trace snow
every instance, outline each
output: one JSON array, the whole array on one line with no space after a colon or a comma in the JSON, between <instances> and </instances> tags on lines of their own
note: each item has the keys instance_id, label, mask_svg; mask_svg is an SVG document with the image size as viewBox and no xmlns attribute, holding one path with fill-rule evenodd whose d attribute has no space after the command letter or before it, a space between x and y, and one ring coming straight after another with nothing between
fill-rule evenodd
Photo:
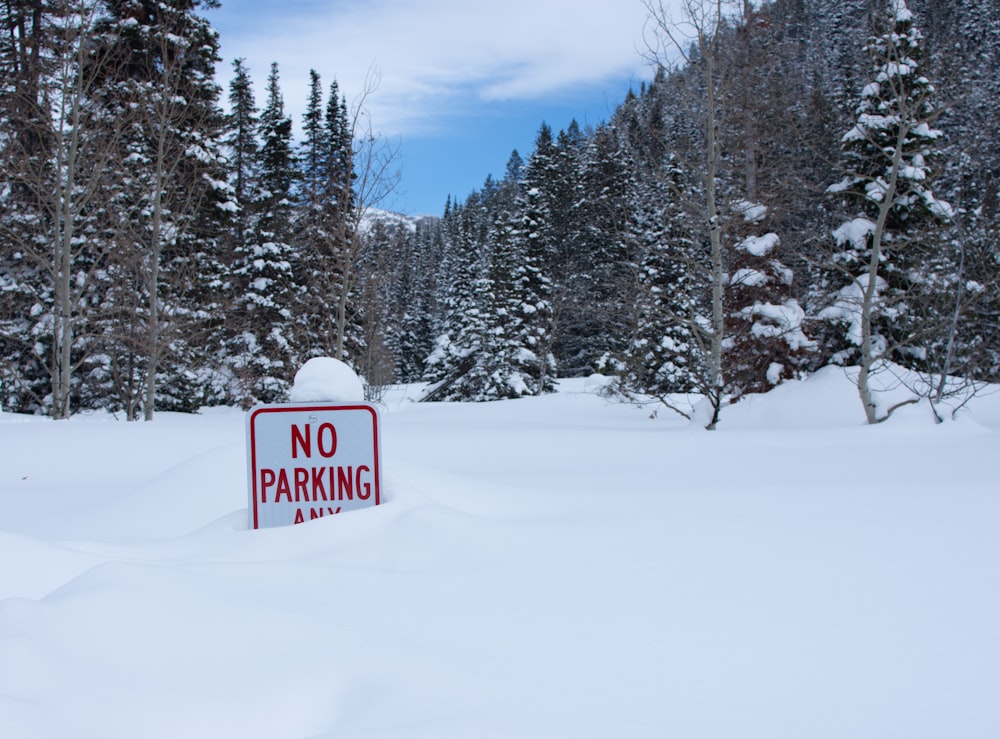
<instances>
[{"instance_id":1,"label":"snow","mask_svg":"<svg viewBox=\"0 0 1000 739\"><path fill-rule=\"evenodd\" d=\"M855 249L860 251L866 248L868 239L874 231L876 226L875 222L867 218L859 217L845 222L832 233L838 246L842 246L849 244Z\"/></svg>"},{"instance_id":2,"label":"snow","mask_svg":"<svg viewBox=\"0 0 1000 739\"><path fill-rule=\"evenodd\" d=\"M177 737L454 739L472 737L683 737L691 739L879 739L883 737L988 739L1000 735L1000 645L995 627L1000 620L1000 488L995 458L1000 438L1000 388L975 397L955 419L934 425L926 403L906 407L878 427L865 426L850 370L831 368L724 409L719 431L707 433L668 411L616 404L599 392L604 378L564 380L553 396L481 404L413 403L421 387L394 387L382 407L384 505L285 528L247 531L243 411L211 408L196 416L162 413L154 423L130 424L99 414L58 422L0 413L0 558L0 734L17 739L173 739ZM907 390L886 374L882 402L896 402Z\"/></svg>"},{"instance_id":3,"label":"snow","mask_svg":"<svg viewBox=\"0 0 1000 739\"><path fill-rule=\"evenodd\" d=\"M745 221L751 223L760 223L766 216L769 210L765 205L746 200L738 200L735 206L735 210L742 215Z\"/></svg>"},{"instance_id":4,"label":"snow","mask_svg":"<svg viewBox=\"0 0 1000 739\"><path fill-rule=\"evenodd\" d=\"M849 176L844 178L839 182L829 186L826 191L827 193L834 194L845 192L861 181L858 177Z\"/></svg>"},{"instance_id":5,"label":"snow","mask_svg":"<svg viewBox=\"0 0 1000 739\"><path fill-rule=\"evenodd\" d=\"M792 351L815 348L816 344L805 335L803 328L805 313L796 300L790 299L779 305L768 303L756 303L741 312L748 318L762 318L764 322L758 321L753 324L751 331L758 338L782 338Z\"/></svg>"},{"instance_id":6,"label":"snow","mask_svg":"<svg viewBox=\"0 0 1000 739\"><path fill-rule=\"evenodd\" d=\"M865 295L870 279L870 275L866 273L858 276L838 291L836 299L833 304L822 309L817 317L822 320L846 324L846 337L854 346L860 346L862 342L863 325L862 324ZM883 293L888 284L884 278L877 276L875 286L876 302L879 295ZM873 336L874 345L873 352L876 357L881 354L884 339L878 336Z\"/></svg>"},{"instance_id":7,"label":"snow","mask_svg":"<svg viewBox=\"0 0 1000 739\"><path fill-rule=\"evenodd\" d=\"M925 203L932 214L941 219L947 221L952 219L955 214L954 210L948 201L939 200L929 191L923 191L922 196Z\"/></svg>"},{"instance_id":8,"label":"snow","mask_svg":"<svg viewBox=\"0 0 1000 739\"><path fill-rule=\"evenodd\" d=\"M741 268L734 273L730 281L731 285L746 287L759 287L768 283L768 279L767 275L759 270L752 268Z\"/></svg>"},{"instance_id":9,"label":"snow","mask_svg":"<svg viewBox=\"0 0 1000 739\"><path fill-rule=\"evenodd\" d=\"M911 134L922 138L935 139L939 138L944 135L940 129L931 129L926 120L919 123L912 129Z\"/></svg>"},{"instance_id":10,"label":"snow","mask_svg":"<svg viewBox=\"0 0 1000 739\"><path fill-rule=\"evenodd\" d=\"M415 233L419 222L424 219L434 217L425 215L410 216L377 208L366 208L362 214L359 231L364 234L369 234L380 225L390 229L397 228L411 234Z\"/></svg>"},{"instance_id":11,"label":"snow","mask_svg":"<svg viewBox=\"0 0 1000 739\"><path fill-rule=\"evenodd\" d=\"M364 400L364 388L362 380L345 362L329 357L317 357L308 360L295 375L293 386L289 393L289 402L298 403L318 401L351 402Z\"/></svg>"},{"instance_id":12,"label":"snow","mask_svg":"<svg viewBox=\"0 0 1000 739\"><path fill-rule=\"evenodd\" d=\"M913 14L908 8L905 0L891 0L891 6L896 22L899 23L911 22L913 19Z\"/></svg>"},{"instance_id":13,"label":"snow","mask_svg":"<svg viewBox=\"0 0 1000 739\"><path fill-rule=\"evenodd\" d=\"M762 236L751 236L738 243L737 248L745 251L754 256L759 257L765 256L773 250L780 242L778 235L774 233L769 233Z\"/></svg>"}]
</instances>

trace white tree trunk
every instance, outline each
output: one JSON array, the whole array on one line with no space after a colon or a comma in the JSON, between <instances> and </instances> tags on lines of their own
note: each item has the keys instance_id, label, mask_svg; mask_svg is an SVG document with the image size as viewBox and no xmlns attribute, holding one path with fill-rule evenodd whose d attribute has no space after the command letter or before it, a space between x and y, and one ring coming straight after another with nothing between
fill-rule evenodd
<instances>
[{"instance_id":1,"label":"white tree trunk","mask_svg":"<svg viewBox=\"0 0 1000 739\"><path fill-rule=\"evenodd\" d=\"M872 238L871 251L868 270L868 280L863 293L860 318L861 328L861 337L859 371L856 385L868 424L875 424L884 421L886 416L879 418L870 381L874 365L881 357L874 352L873 331L873 320L877 313L878 287L879 274L887 219L895 201L902 159L903 145L909 133L909 127L901 122L898 133L889 178L885 186Z\"/></svg>"}]
</instances>

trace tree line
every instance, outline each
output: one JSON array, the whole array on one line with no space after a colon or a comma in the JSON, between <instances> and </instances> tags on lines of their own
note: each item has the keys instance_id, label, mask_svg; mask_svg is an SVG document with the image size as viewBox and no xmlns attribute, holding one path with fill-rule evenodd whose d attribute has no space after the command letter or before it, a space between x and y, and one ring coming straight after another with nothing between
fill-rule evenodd
<instances>
[{"instance_id":1,"label":"tree line","mask_svg":"<svg viewBox=\"0 0 1000 739\"><path fill-rule=\"evenodd\" d=\"M649 57L658 70L652 82L629 94L607 122L583 132L574 122L557 134L543 124L527 160L514 153L506 173L460 203L449 202L442 220L412 234L407 262L433 254L438 266L424 270L425 283L401 282L400 305L415 306L423 324L404 313L394 333L403 379L431 381L431 398L484 399L544 392L551 376L605 372L618 378L617 389L626 397L655 399L690 417L695 411L682 394L702 397L699 420L714 428L722 405L831 364L859 366L858 391L869 423L881 422L893 409L878 407L871 377L901 367L913 371L912 396L938 404L949 395L998 379L997 198L1000 152L993 132L1000 121L993 36L1000 27L1000 5L994 1L780 0L768 3L685 0L678 15L671 15L672 4L647 1Z\"/></svg>"},{"instance_id":2,"label":"tree line","mask_svg":"<svg viewBox=\"0 0 1000 739\"><path fill-rule=\"evenodd\" d=\"M65 418L78 409L105 408L131 419L207 405L282 401L301 362L318 355L341 357L359 371L373 394L389 382L428 382L427 399L488 400L548 392L558 377L607 372L625 397L655 398L690 416L677 398L688 393L706 399L705 426L715 426L722 405L831 364L859 365L859 394L871 422L885 418L867 386L871 374L901 364L927 378L916 394L938 402L959 383L999 379L996 197L1000 166L997 0L780 0L764 3L685 0L682 16L646 0L652 81L628 93L606 123L584 130L574 122L558 133L543 123L528 157L513 152L505 173L462 199L448 199L441 217L405 218L372 210L394 183L393 156L370 131L361 96L353 103L313 71L299 137L284 109L278 64L272 65L260 109L244 61L233 61L226 113L214 74L219 38L201 14L215 0L9 2L0 7L4 35L0 43L0 381L4 408Z\"/></svg>"},{"instance_id":3,"label":"tree line","mask_svg":"<svg viewBox=\"0 0 1000 739\"><path fill-rule=\"evenodd\" d=\"M207 404L282 400L295 370L309 355L354 355L352 283L360 244L356 230L359 196L370 197L379 184L368 181L379 161L359 113L350 110L335 81L326 89L313 71L301 142L294 142L274 66L264 108L258 111L244 62L234 62L227 114L215 76L220 41L201 11L217 6L215 0L55 0L5 3L0 9L3 35L0 45L0 172L0 301L0 373L4 408L65 418L78 409L105 408L130 418L152 418L155 410L191 411ZM359 176L357 163L371 157Z\"/></svg>"}]
</instances>

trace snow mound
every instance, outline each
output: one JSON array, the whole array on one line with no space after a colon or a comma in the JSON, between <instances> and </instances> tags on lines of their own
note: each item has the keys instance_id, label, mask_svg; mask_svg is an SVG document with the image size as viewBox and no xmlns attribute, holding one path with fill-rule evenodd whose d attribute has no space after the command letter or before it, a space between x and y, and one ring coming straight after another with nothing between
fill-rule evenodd
<instances>
[{"instance_id":1,"label":"snow mound","mask_svg":"<svg viewBox=\"0 0 1000 739\"><path fill-rule=\"evenodd\" d=\"M362 380L345 362L329 357L318 357L308 360L296 374L289 396L290 402L296 403L321 401L326 402L356 402L364 399L364 388Z\"/></svg>"},{"instance_id":2,"label":"snow mound","mask_svg":"<svg viewBox=\"0 0 1000 739\"><path fill-rule=\"evenodd\" d=\"M598 373L594 373L585 379L584 388L584 392L601 393L606 392L616 381L616 377L608 376Z\"/></svg>"}]
</instances>

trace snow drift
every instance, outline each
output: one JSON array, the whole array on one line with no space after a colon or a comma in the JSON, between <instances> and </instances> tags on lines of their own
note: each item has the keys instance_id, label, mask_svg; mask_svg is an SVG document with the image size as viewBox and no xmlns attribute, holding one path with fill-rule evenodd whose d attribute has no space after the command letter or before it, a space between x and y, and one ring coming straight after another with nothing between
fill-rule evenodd
<instances>
[{"instance_id":1,"label":"snow drift","mask_svg":"<svg viewBox=\"0 0 1000 739\"><path fill-rule=\"evenodd\" d=\"M830 370L726 409L719 432L707 433L672 415L608 402L590 381L563 381L557 395L485 404L417 404L417 388L400 388L387 395L383 410L385 504L288 528L247 531L243 413L221 408L190 417L163 413L153 424L127 424L99 415L58 422L0 414L0 734L17 739L175 737L428 737L685 737L691 739L993 738L999 735L1000 497L995 457L1000 439L1000 395L982 394L955 420L935 426L925 407L910 406L879 427L866 427L850 378Z\"/></svg>"}]
</instances>

